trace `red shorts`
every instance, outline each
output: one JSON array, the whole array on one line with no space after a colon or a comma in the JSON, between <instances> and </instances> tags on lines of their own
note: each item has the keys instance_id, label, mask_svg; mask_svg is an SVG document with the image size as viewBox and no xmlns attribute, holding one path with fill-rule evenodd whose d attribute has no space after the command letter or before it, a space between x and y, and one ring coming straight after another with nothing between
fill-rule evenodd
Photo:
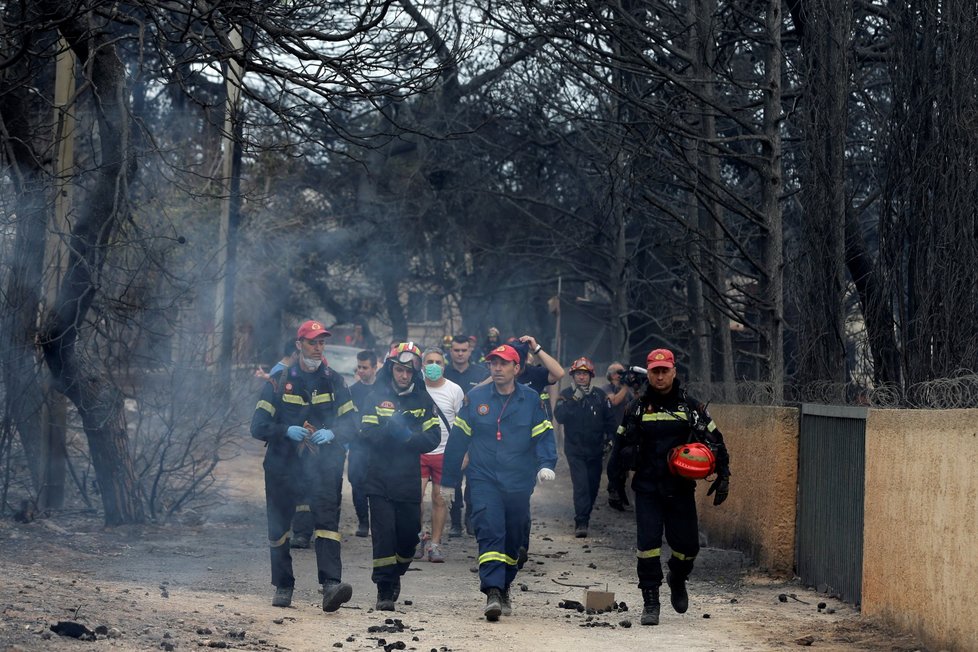
<instances>
[{"instance_id":1,"label":"red shorts","mask_svg":"<svg viewBox=\"0 0 978 652\"><path fill-rule=\"evenodd\" d=\"M422 479L426 479L431 478L434 484L441 485L443 462L444 454L420 454L421 472Z\"/></svg>"}]
</instances>

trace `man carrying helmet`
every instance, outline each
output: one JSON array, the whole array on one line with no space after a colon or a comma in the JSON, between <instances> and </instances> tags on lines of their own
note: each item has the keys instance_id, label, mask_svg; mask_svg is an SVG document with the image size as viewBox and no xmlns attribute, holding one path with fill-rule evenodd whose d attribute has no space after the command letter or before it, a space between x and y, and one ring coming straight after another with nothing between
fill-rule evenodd
<instances>
[{"instance_id":1,"label":"man carrying helmet","mask_svg":"<svg viewBox=\"0 0 978 652\"><path fill-rule=\"evenodd\" d=\"M361 437L368 449L367 470L363 488L368 497L373 554L372 580L378 587L376 610L393 611L401 589L401 579L413 560L420 530L421 478L420 455L435 449L441 440L439 423L421 373L421 350L412 341L394 345L373 386L373 391L366 401L362 418Z\"/></svg>"},{"instance_id":2,"label":"man carrying helmet","mask_svg":"<svg viewBox=\"0 0 978 652\"><path fill-rule=\"evenodd\" d=\"M585 356L574 361L569 370L574 384L560 392L554 412L555 419L564 426L564 452L568 463L573 489L573 498L575 514L575 536L579 538L587 537L590 515L598 493L601 479L605 446L610 444L619 423L615 420L615 412L603 390L591 385L595 374L593 363Z\"/></svg>"},{"instance_id":3,"label":"man carrying helmet","mask_svg":"<svg viewBox=\"0 0 978 652\"><path fill-rule=\"evenodd\" d=\"M519 561L529 527L530 496L536 482L553 480L557 456L552 426L536 391L515 381L521 368L519 354L510 345L502 345L489 352L488 359L492 382L472 389L454 422L445 451L441 490L443 498L450 504L460 477L463 457L468 453L469 459L467 471L473 509L472 520L479 546L480 589L486 596L485 618L492 622L511 614L510 587L517 574Z\"/></svg>"},{"instance_id":4,"label":"man carrying helmet","mask_svg":"<svg viewBox=\"0 0 978 652\"><path fill-rule=\"evenodd\" d=\"M340 536L338 530L340 511L340 490L346 453L344 445L352 442L357 432L356 409L343 377L323 362L324 342L330 334L320 322L309 320L300 325L295 343L299 358L289 366L273 374L263 389L251 423L251 436L266 442L264 470L272 578L276 591L272 604L278 607L291 606L295 580L290 552L291 523L297 504L307 495L313 520L313 537L318 567L318 580L323 589L322 609L327 612L335 611L352 596L352 586L341 581Z\"/></svg>"},{"instance_id":5,"label":"man carrying helmet","mask_svg":"<svg viewBox=\"0 0 978 652\"><path fill-rule=\"evenodd\" d=\"M660 612L659 589L663 576L660 555L663 532L671 550L666 581L670 589L672 606L679 614L688 611L688 596L685 584L699 550L694 478L704 478L715 470L717 475L707 494L714 495L714 506L726 500L729 484L729 457L721 434L704 406L689 397L676 377L674 353L666 349L655 349L647 355L648 386L629 405L615 439L612 457L622 468L634 471L632 487L635 492L635 508L637 532L637 571L644 604L641 625L658 625Z\"/></svg>"}]
</instances>

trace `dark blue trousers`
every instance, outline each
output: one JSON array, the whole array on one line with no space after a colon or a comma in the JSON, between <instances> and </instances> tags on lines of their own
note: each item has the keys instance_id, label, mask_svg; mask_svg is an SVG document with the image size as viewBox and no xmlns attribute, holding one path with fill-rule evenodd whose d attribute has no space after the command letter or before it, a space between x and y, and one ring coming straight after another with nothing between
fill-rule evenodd
<instances>
[{"instance_id":1,"label":"dark blue trousers","mask_svg":"<svg viewBox=\"0 0 978 652\"><path fill-rule=\"evenodd\" d=\"M472 510L472 521L479 547L479 561L480 589L484 592L491 588L507 589L517 575L520 549L525 547L524 538L528 538L530 518L529 513L530 492L508 492L496 482L470 477L469 482Z\"/></svg>"}]
</instances>

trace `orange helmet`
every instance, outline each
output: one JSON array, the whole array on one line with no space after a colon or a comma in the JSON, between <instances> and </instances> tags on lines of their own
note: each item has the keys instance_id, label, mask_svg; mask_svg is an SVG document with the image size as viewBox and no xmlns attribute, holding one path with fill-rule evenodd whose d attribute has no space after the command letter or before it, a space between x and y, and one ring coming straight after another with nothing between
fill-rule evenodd
<instances>
[{"instance_id":1,"label":"orange helmet","mask_svg":"<svg viewBox=\"0 0 978 652\"><path fill-rule=\"evenodd\" d=\"M714 454L707 445L697 442L693 442L675 447L670 451L668 458L669 469L675 475L689 479L697 480L705 478L714 472L716 463Z\"/></svg>"},{"instance_id":2,"label":"orange helmet","mask_svg":"<svg viewBox=\"0 0 978 652\"><path fill-rule=\"evenodd\" d=\"M593 377L595 374L595 367L588 357L580 357L573 362L568 371L572 374L577 371L586 371Z\"/></svg>"}]
</instances>

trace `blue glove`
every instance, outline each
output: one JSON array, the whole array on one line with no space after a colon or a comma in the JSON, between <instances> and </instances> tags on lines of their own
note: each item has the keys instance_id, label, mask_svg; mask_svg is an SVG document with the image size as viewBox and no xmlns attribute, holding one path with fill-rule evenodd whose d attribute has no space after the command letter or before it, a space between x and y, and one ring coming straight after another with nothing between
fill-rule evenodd
<instances>
[{"instance_id":1,"label":"blue glove","mask_svg":"<svg viewBox=\"0 0 978 652\"><path fill-rule=\"evenodd\" d=\"M321 445L331 442L335 436L333 432L329 429L319 429L312 434L311 438L312 444Z\"/></svg>"},{"instance_id":2,"label":"blue glove","mask_svg":"<svg viewBox=\"0 0 978 652\"><path fill-rule=\"evenodd\" d=\"M405 442L411 438L412 432L406 422L405 415L399 412L392 415L388 421L388 430L390 435L397 440Z\"/></svg>"},{"instance_id":3,"label":"blue glove","mask_svg":"<svg viewBox=\"0 0 978 652\"><path fill-rule=\"evenodd\" d=\"M294 425L287 428L287 434L288 438L296 442L301 442L306 436L309 432L302 426Z\"/></svg>"}]
</instances>

